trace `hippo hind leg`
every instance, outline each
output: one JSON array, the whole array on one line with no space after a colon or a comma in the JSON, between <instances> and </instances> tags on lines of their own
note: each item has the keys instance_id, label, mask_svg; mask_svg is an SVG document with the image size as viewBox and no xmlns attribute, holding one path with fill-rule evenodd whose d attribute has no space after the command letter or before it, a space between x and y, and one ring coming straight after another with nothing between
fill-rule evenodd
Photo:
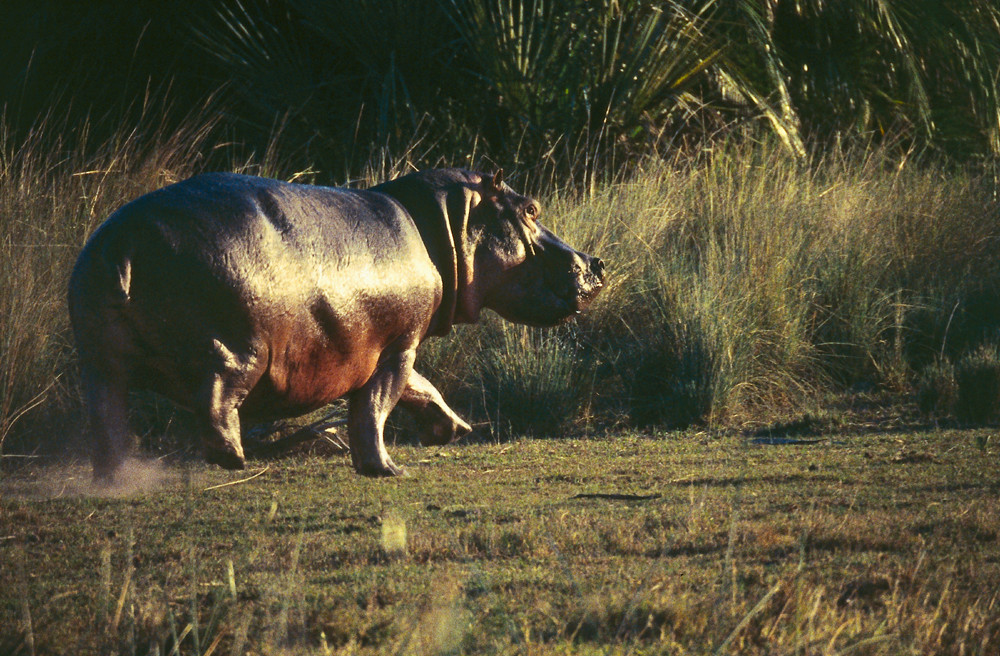
<instances>
[{"instance_id":1,"label":"hippo hind leg","mask_svg":"<svg viewBox=\"0 0 1000 656\"><path fill-rule=\"evenodd\" d=\"M212 346L213 352L220 366L209 372L196 399L194 413L201 433L203 453L207 462L231 470L245 468L245 457L242 445L239 412L240 405L260 375L256 368L257 357L238 357L218 340L214 340Z\"/></svg>"},{"instance_id":2,"label":"hippo hind leg","mask_svg":"<svg viewBox=\"0 0 1000 656\"><path fill-rule=\"evenodd\" d=\"M205 460L210 464L215 464L230 470L245 468L245 457L242 447L238 412L232 394L228 393L224 376L215 373L206 385L207 389L202 400L201 406L195 413L202 440L202 448Z\"/></svg>"},{"instance_id":3,"label":"hippo hind leg","mask_svg":"<svg viewBox=\"0 0 1000 656\"><path fill-rule=\"evenodd\" d=\"M472 428L446 404L439 391L425 378L415 371L411 371L407 385L398 403L412 414L421 428L421 443L425 446L443 445L453 442L471 432Z\"/></svg>"},{"instance_id":4,"label":"hippo hind leg","mask_svg":"<svg viewBox=\"0 0 1000 656\"><path fill-rule=\"evenodd\" d=\"M113 483L132 447L132 439L128 424L128 399L127 384L124 375L108 376L85 364L82 368L82 380L89 414L91 447L90 452L94 481L106 484Z\"/></svg>"}]
</instances>

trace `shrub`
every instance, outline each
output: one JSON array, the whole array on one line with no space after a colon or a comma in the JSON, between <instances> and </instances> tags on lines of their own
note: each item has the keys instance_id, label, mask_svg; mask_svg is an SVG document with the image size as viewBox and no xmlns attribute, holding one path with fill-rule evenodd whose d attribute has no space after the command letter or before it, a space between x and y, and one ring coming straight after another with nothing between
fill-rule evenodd
<instances>
[{"instance_id":1,"label":"shrub","mask_svg":"<svg viewBox=\"0 0 1000 656\"><path fill-rule=\"evenodd\" d=\"M957 387L956 415L962 422L983 423L995 419L1000 411L1000 359L995 345L983 345L967 354L957 363L955 375Z\"/></svg>"},{"instance_id":2,"label":"shrub","mask_svg":"<svg viewBox=\"0 0 1000 656\"><path fill-rule=\"evenodd\" d=\"M507 324L493 325L490 338L480 356L482 391L486 413L492 422L494 435L501 437L529 434L538 435L560 435L572 425L587 416L593 383L593 373L565 334L548 332Z\"/></svg>"},{"instance_id":3,"label":"shrub","mask_svg":"<svg viewBox=\"0 0 1000 656\"><path fill-rule=\"evenodd\" d=\"M944 358L935 361L922 371L917 383L917 403L921 413L927 416L946 416L954 413L958 392L955 368L948 359Z\"/></svg>"},{"instance_id":4,"label":"shrub","mask_svg":"<svg viewBox=\"0 0 1000 656\"><path fill-rule=\"evenodd\" d=\"M385 148L397 150L417 144L409 155L419 165L483 154L523 169L530 167L552 184L564 184L567 173L592 185L616 178L623 163L662 151L666 144L698 141L734 122L763 124L795 154L806 155L805 135L838 139L843 135L885 135L891 125L915 142L933 144L964 157L1000 153L1000 100L994 79L1000 57L1000 11L991 0L966 0L938 3L839 2L749 2L614 0L443 0L416 4L400 0L243 2L208 3L194 23L197 40L219 67L216 79L233 81L226 89L243 136L283 123L317 166L341 180Z\"/></svg>"}]
</instances>

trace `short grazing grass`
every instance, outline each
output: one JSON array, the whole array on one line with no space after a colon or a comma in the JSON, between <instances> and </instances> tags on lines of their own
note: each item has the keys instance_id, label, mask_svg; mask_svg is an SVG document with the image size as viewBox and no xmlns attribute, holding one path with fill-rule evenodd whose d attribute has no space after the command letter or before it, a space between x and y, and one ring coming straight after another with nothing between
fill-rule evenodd
<instances>
[{"instance_id":1,"label":"short grazing grass","mask_svg":"<svg viewBox=\"0 0 1000 656\"><path fill-rule=\"evenodd\" d=\"M765 444L707 433L627 433L589 439L533 440L497 445L460 445L436 450L396 447L393 453L412 475L388 481L355 477L346 459L292 458L274 462L257 478L225 487L264 469L260 462L244 473L229 473L192 463L148 463L136 468L133 490L117 495L91 492L87 467L30 464L5 473L0 503L0 654L129 654L574 653L701 654L720 653L995 654L1000 648L1000 441L994 429L822 435L816 442Z\"/></svg>"}]
</instances>

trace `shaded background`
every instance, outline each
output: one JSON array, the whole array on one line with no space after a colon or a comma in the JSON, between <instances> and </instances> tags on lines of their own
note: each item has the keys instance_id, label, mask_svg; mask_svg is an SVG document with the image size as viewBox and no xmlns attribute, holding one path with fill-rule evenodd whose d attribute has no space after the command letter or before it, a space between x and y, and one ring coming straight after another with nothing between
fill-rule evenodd
<instances>
[{"instance_id":1,"label":"shaded background","mask_svg":"<svg viewBox=\"0 0 1000 656\"><path fill-rule=\"evenodd\" d=\"M460 165L481 157L535 174L538 185L612 178L643 156L667 151L746 124L764 126L799 155L843 138L894 139L962 161L992 161L1000 150L1000 106L996 84L1000 63L1000 9L986 0L830 3L775 0L659 2L555 0L358 0L221 0L206 2L8 0L1 11L0 98L8 129L23 135L46 116L76 130L86 121L96 143L125 123L154 112L160 125L176 125L198 109L218 116L224 136L263 151L278 133L287 152L317 170L321 181L346 181L380 158L405 157L418 166L442 163Z\"/></svg>"}]
</instances>

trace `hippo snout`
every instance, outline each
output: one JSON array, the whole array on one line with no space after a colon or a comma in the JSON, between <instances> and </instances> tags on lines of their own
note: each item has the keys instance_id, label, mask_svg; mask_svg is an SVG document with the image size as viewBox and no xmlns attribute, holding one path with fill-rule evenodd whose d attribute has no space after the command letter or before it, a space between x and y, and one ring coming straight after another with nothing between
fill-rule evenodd
<instances>
[{"instance_id":1,"label":"hippo snout","mask_svg":"<svg viewBox=\"0 0 1000 656\"><path fill-rule=\"evenodd\" d=\"M599 258L575 251L573 255L573 265L569 276L563 275L563 284L553 285L557 294L566 304L574 314L578 314L588 306L603 288L605 280L605 263Z\"/></svg>"},{"instance_id":2,"label":"hippo snout","mask_svg":"<svg viewBox=\"0 0 1000 656\"><path fill-rule=\"evenodd\" d=\"M578 252L577 256L583 261L583 265L579 269L571 292L575 299L574 305L577 312L581 311L594 299L604 286L604 273L605 269L604 262L601 258Z\"/></svg>"}]
</instances>

